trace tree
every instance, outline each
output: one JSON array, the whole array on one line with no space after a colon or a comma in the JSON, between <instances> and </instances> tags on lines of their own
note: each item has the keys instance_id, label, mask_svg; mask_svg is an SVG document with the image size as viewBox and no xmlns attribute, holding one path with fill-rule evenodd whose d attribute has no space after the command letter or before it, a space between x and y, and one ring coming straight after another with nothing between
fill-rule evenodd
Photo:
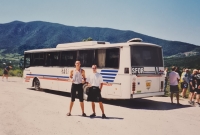
<instances>
[{"instance_id":1,"label":"tree","mask_svg":"<svg viewBox=\"0 0 200 135\"><path fill-rule=\"evenodd\" d=\"M84 39L81 41L92 41L94 40L90 37L86 38L88 39Z\"/></svg>"}]
</instances>

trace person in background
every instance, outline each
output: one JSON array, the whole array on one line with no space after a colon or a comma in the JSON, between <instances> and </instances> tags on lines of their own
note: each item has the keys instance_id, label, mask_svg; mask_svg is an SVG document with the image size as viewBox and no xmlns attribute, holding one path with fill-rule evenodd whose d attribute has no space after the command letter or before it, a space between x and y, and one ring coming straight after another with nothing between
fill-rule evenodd
<instances>
[{"instance_id":1,"label":"person in background","mask_svg":"<svg viewBox=\"0 0 200 135\"><path fill-rule=\"evenodd\" d=\"M180 95L181 96L184 98L186 98L186 92L188 88L189 82L189 70L187 69L185 69L181 76L181 81L180 79L181 85L181 87L182 91Z\"/></svg>"},{"instance_id":2,"label":"person in background","mask_svg":"<svg viewBox=\"0 0 200 135\"><path fill-rule=\"evenodd\" d=\"M6 66L8 67L4 68L3 76L2 77L2 81L4 81L4 77L6 77L7 82L8 80L8 74L10 70L11 68L12 70L12 66Z\"/></svg>"},{"instance_id":3,"label":"person in background","mask_svg":"<svg viewBox=\"0 0 200 135\"><path fill-rule=\"evenodd\" d=\"M196 96L196 103L200 108L200 70L198 70L198 72L196 76L197 82Z\"/></svg>"},{"instance_id":4,"label":"person in background","mask_svg":"<svg viewBox=\"0 0 200 135\"><path fill-rule=\"evenodd\" d=\"M78 95L79 99L82 112L82 116L86 117L86 113L85 115L84 110L83 94L83 84L85 81L85 72L82 68L81 70L80 64L81 65L80 61L77 60L75 63L75 69L71 70L70 73L70 77L72 82L71 93L71 100L70 104L69 113L67 113L67 116L71 116L71 113L73 105L75 100L76 94L77 91L78 93Z\"/></svg>"},{"instance_id":5,"label":"person in background","mask_svg":"<svg viewBox=\"0 0 200 135\"><path fill-rule=\"evenodd\" d=\"M179 102L179 92L178 83L180 79L180 77L178 73L176 72L175 71L176 67L172 66L172 70L169 74L169 81L170 85L171 99L171 103L173 103L173 98L174 92L176 94L177 102L177 104L181 104Z\"/></svg>"},{"instance_id":6,"label":"person in background","mask_svg":"<svg viewBox=\"0 0 200 135\"><path fill-rule=\"evenodd\" d=\"M190 92L189 99L188 103L192 105L194 105L194 100L193 102L194 94L195 90L196 92L197 86L197 79L196 74L197 76L198 70L196 69L194 69L192 74L191 74L189 82L190 82Z\"/></svg>"},{"instance_id":7,"label":"person in background","mask_svg":"<svg viewBox=\"0 0 200 135\"><path fill-rule=\"evenodd\" d=\"M166 91L168 80L168 68L166 67L164 71L165 80L164 91L166 95Z\"/></svg>"},{"instance_id":8,"label":"person in background","mask_svg":"<svg viewBox=\"0 0 200 135\"><path fill-rule=\"evenodd\" d=\"M176 71L179 75L179 77L180 77L182 73L181 72L179 67L176 67L175 69L175 73Z\"/></svg>"},{"instance_id":9,"label":"person in background","mask_svg":"<svg viewBox=\"0 0 200 135\"><path fill-rule=\"evenodd\" d=\"M94 117L96 116L95 107L95 103L93 102L98 102L101 110L102 112L102 117L103 119L107 117L106 116L104 112L104 108L102 102L101 91L103 84L103 79L101 74L97 72L97 67L96 65L92 65L92 70L93 72L87 77L86 82L87 82L89 87L90 87L89 90L88 97L87 101L91 101L92 102L92 106L93 114L90 115L90 117Z\"/></svg>"}]
</instances>

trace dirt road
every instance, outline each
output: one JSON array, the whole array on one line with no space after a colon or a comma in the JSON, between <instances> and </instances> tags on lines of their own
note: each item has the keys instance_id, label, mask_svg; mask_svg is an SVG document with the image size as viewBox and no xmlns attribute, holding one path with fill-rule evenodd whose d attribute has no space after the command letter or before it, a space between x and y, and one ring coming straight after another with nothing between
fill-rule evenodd
<instances>
[{"instance_id":1,"label":"dirt road","mask_svg":"<svg viewBox=\"0 0 200 135\"><path fill-rule=\"evenodd\" d=\"M154 97L129 101L122 101L104 100L105 113L109 119L101 119L101 113L98 104L96 104L97 117L92 119L88 117L82 117L78 99L73 106L72 116L68 117L65 115L68 111L70 99L69 94L62 92L53 91L49 90L45 90L42 92L31 89L27 89L22 82L22 78L9 78L8 82L4 81L0 81L0 135L124 135L122 134L131 135L146 135L150 134L155 135L176 135L197 134L199 133L200 119L200 107L192 107L188 105L187 100L181 99L180 103L184 105L180 106L176 105L171 105L169 97ZM91 107L91 103L85 101L85 111L88 116L92 113Z\"/></svg>"}]
</instances>

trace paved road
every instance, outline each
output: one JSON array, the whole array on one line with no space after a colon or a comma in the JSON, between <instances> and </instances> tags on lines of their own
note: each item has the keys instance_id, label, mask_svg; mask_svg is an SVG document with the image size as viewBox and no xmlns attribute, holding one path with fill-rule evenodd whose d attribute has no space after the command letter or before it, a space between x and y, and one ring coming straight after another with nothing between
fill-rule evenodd
<instances>
[{"instance_id":1,"label":"paved road","mask_svg":"<svg viewBox=\"0 0 200 135\"><path fill-rule=\"evenodd\" d=\"M101 119L101 113L97 104L96 108L98 117L92 119L88 117L80 117L81 113L78 100L75 103L72 114L74 116L67 117L66 114L68 110L70 100L69 93L46 90L43 92L36 91L32 89L27 89L23 84L21 78L9 78L8 82L0 81L0 135L81 135L124 135L122 134L131 135L146 135L150 134L155 135L174 135L199 134L200 120L200 107L192 107L187 104L187 100L181 100L182 106L170 105L168 97L154 97L129 101L121 101L105 100L104 102L105 112L109 119ZM85 102L85 110L87 115L91 114L91 107L89 102Z\"/></svg>"}]
</instances>

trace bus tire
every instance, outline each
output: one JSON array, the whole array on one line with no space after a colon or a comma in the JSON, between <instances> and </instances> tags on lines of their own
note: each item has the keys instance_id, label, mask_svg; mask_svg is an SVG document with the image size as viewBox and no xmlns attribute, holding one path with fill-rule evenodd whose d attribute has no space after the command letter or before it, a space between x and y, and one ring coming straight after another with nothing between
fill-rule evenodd
<instances>
[{"instance_id":1,"label":"bus tire","mask_svg":"<svg viewBox=\"0 0 200 135\"><path fill-rule=\"evenodd\" d=\"M35 90L39 91L40 89L40 82L37 78L35 79L34 80L34 84Z\"/></svg>"}]
</instances>

